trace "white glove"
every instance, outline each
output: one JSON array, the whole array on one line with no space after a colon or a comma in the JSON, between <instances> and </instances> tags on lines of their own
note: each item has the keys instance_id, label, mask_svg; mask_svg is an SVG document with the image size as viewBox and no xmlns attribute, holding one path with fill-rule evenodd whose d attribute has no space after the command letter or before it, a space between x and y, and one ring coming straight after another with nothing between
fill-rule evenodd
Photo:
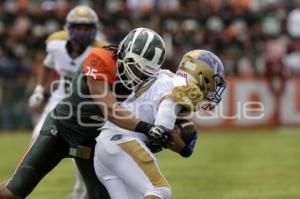
<instances>
[{"instance_id":1,"label":"white glove","mask_svg":"<svg viewBox=\"0 0 300 199\"><path fill-rule=\"evenodd\" d=\"M41 85L37 85L35 89L34 90L33 94L30 96L29 101L28 103L30 108L38 108L36 107L40 106L44 99L44 93L43 95L44 89L45 88Z\"/></svg>"}]
</instances>

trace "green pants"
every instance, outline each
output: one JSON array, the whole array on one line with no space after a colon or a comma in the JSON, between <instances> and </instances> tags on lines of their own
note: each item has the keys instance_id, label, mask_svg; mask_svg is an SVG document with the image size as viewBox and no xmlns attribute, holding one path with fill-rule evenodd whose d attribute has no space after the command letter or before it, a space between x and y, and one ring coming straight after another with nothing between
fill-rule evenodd
<instances>
[{"instance_id":1,"label":"green pants","mask_svg":"<svg viewBox=\"0 0 300 199\"><path fill-rule=\"evenodd\" d=\"M58 134L60 133L55 134L50 132L48 133L44 131L37 138L28 151L25 155L15 172L13 176L8 183L7 188L11 191L18 196L22 198L26 198L32 191L37 185L44 176L50 171L64 158L70 157L69 153L70 149L69 144ZM94 170L93 163L93 156L95 143L94 138L90 140L86 141L86 146L89 146L93 149L91 157L90 159L75 158L76 164L85 182L88 194L90 199L108 199L110 198L105 188L99 180L98 180ZM49 122L49 118L48 121L46 119L46 123Z\"/></svg>"}]
</instances>

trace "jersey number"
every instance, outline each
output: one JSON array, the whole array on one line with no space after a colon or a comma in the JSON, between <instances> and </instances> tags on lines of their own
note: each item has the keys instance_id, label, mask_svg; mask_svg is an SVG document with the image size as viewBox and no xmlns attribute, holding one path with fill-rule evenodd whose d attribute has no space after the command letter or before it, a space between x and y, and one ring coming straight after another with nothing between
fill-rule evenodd
<instances>
[{"instance_id":1,"label":"jersey number","mask_svg":"<svg viewBox=\"0 0 300 199\"><path fill-rule=\"evenodd\" d=\"M97 71L96 69L92 68L89 66L87 66L87 70L89 70L84 74L87 76L91 76L95 79L96 79L96 75Z\"/></svg>"}]
</instances>

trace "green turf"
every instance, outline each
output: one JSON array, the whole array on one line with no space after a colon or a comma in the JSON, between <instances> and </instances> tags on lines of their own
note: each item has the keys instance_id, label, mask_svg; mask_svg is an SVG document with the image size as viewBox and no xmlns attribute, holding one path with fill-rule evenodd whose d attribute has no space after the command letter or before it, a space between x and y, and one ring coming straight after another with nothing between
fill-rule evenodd
<instances>
[{"instance_id":1,"label":"green turf","mask_svg":"<svg viewBox=\"0 0 300 199\"><path fill-rule=\"evenodd\" d=\"M259 130L255 129L253 133L243 130L233 132L218 132L202 134L196 147L196 151L192 157L188 159L184 159L171 152L165 151L158 155L162 172L164 173L172 187L173 195L172 199L300 199L300 131L297 129L279 129ZM29 199L48 199L67 198L68 193L73 184L74 175L72 162L68 160L64 160L61 165L48 175L33 192ZM0 134L0 180L6 179L12 174L16 164L22 153L25 149L29 139L30 135L25 133L11 134Z\"/></svg>"}]
</instances>

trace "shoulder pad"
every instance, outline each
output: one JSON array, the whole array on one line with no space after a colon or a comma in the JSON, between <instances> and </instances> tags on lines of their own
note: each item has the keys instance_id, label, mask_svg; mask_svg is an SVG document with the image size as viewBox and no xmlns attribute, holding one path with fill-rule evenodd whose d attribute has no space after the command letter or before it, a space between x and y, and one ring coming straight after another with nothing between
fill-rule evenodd
<instances>
[{"instance_id":1,"label":"shoulder pad","mask_svg":"<svg viewBox=\"0 0 300 199\"><path fill-rule=\"evenodd\" d=\"M172 91L172 99L179 104L183 106L190 111L197 111L199 107L199 103L203 98L203 97L202 93L197 85L191 81L189 81L187 85L183 86L179 86L175 87Z\"/></svg>"},{"instance_id":2,"label":"shoulder pad","mask_svg":"<svg viewBox=\"0 0 300 199\"><path fill-rule=\"evenodd\" d=\"M55 32L48 36L47 40L46 38L46 43L49 43L50 41L57 40L67 40L68 38L68 32L64 30L59 31Z\"/></svg>"},{"instance_id":3,"label":"shoulder pad","mask_svg":"<svg viewBox=\"0 0 300 199\"><path fill-rule=\"evenodd\" d=\"M159 72L159 74L163 74L166 75L171 78L175 76L175 73L174 73L169 70L165 69L161 69Z\"/></svg>"},{"instance_id":4,"label":"shoulder pad","mask_svg":"<svg viewBox=\"0 0 300 199\"><path fill-rule=\"evenodd\" d=\"M92 46L94 47L101 48L105 46L109 45L109 42L108 42L104 40L95 40L95 41Z\"/></svg>"}]
</instances>

